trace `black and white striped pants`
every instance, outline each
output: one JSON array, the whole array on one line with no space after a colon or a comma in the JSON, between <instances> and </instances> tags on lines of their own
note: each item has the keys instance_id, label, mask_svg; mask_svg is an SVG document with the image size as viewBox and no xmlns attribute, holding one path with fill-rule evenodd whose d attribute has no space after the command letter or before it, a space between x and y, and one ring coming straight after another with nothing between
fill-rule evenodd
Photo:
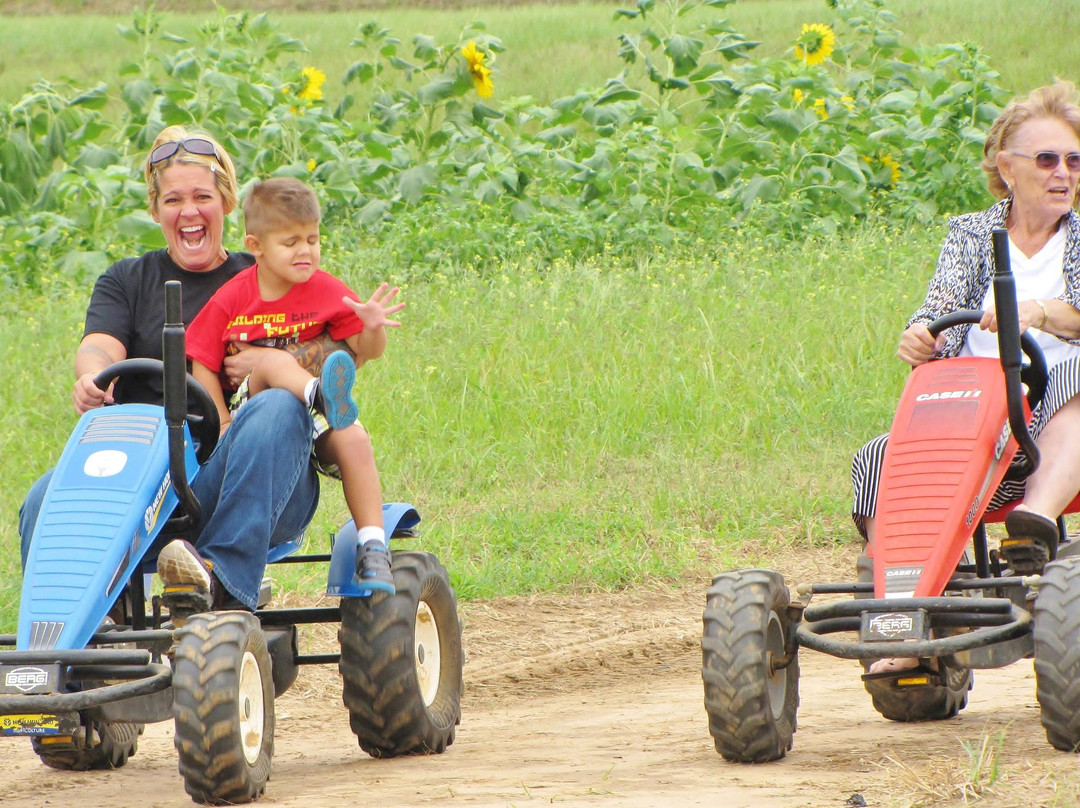
<instances>
[{"instance_id":1,"label":"black and white striped pants","mask_svg":"<svg viewBox=\"0 0 1080 808\"><path fill-rule=\"evenodd\" d=\"M857 451L853 459L852 468L853 497L852 518L861 535L866 538L865 519L875 515L878 486L888 438L887 433L870 441ZM1030 431L1036 441L1049 420L1067 402L1080 393L1080 358L1071 358L1053 367L1048 374L1047 388L1043 399L1033 413ZM1022 498L1025 490L1025 480L1006 480L999 487L992 497L987 511L993 511L1012 501ZM1013 462L1017 464L1023 457L1019 451ZM1077 436L1077 450L1080 451L1080 436Z\"/></svg>"}]
</instances>

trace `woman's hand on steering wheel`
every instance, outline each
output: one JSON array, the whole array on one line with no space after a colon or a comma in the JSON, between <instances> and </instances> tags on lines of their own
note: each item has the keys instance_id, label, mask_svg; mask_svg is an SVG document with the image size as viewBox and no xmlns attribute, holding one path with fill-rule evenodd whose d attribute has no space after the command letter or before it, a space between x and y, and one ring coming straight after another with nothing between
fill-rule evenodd
<instances>
[{"instance_id":1,"label":"woman's hand on steering wheel","mask_svg":"<svg viewBox=\"0 0 1080 808\"><path fill-rule=\"evenodd\" d=\"M106 390L102 390L95 384L96 372L88 372L77 378L73 390L72 398L77 414L81 415L88 411L114 402L111 383Z\"/></svg>"},{"instance_id":2,"label":"woman's hand on steering wheel","mask_svg":"<svg viewBox=\"0 0 1080 808\"><path fill-rule=\"evenodd\" d=\"M945 341L943 335L933 336L925 324L916 322L906 329L901 338L897 353L900 358L912 367L916 367L929 361L943 349Z\"/></svg>"}]
</instances>

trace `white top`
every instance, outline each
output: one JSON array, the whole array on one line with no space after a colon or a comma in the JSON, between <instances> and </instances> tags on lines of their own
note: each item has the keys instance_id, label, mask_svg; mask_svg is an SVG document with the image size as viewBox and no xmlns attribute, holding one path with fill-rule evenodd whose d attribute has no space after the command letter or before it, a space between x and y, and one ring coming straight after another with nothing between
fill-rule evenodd
<instances>
[{"instance_id":1,"label":"white top","mask_svg":"<svg viewBox=\"0 0 1080 808\"><path fill-rule=\"evenodd\" d=\"M1010 262L1015 281L1017 301L1039 299L1044 301L1062 296L1065 290L1063 270L1065 240L1065 228L1059 228L1038 253L1029 258L1009 239ZM1068 359L1080 355L1080 346L1075 346L1032 327L1030 332L1043 350L1048 369ZM973 326L968 332L961 356L998 357L997 335ZM994 289L992 283L988 289L982 305L983 310L994 311Z\"/></svg>"}]
</instances>

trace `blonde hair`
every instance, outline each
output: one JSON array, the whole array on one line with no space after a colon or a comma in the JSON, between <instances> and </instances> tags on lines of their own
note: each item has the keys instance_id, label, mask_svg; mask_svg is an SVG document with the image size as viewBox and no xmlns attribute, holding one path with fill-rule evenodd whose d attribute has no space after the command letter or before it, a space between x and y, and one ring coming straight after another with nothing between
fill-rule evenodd
<instances>
[{"instance_id":1,"label":"blonde hair","mask_svg":"<svg viewBox=\"0 0 1080 808\"><path fill-rule=\"evenodd\" d=\"M1033 90L1027 97L1011 101L992 126L984 145L981 167L987 176L989 190L998 200L1010 196L1010 189L1002 177L997 165L997 154L1009 150L1010 141L1019 127L1028 121L1042 119L1059 120L1067 125L1080 137L1080 108L1077 104L1077 92L1072 82L1058 81L1054 84ZM1072 201L1075 208L1080 201L1080 192Z\"/></svg>"},{"instance_id":2,"label":"blonde hair","mask_svg":"<svg viewBox=\"0 0 1080 808\"><path fill-rule=\"evenodd\" d=\"M156 213L160 192L160 173L169 167L176 164L198 165L205 167L214 174L217 188L222 195L224 212L227 216L236 206L238 198L238 184L235 167L229 155L215 138L201 131L189 130L179 124L167 127L160 132L152 144L144 167L150 213ZM209 141L214 147L215 155L198 155L179 147L172 156L151 165L150 156L155 149L164 144L183 141L190 138L197 138Z\"/></svg>"},{"instance_id":3,"label":"blonde hair","mask_svg":"<svg viewBox=\"0 0 1080 808\"><path fill-rule=\"evenodd\" d=\"M243 207L246 233L261 238L269 232L297 222L306 224L319 222L321 215L320 206L315 192L300 180L290 177L274 177L255 184L245 196Z\"/></svg>"}]
</instances>

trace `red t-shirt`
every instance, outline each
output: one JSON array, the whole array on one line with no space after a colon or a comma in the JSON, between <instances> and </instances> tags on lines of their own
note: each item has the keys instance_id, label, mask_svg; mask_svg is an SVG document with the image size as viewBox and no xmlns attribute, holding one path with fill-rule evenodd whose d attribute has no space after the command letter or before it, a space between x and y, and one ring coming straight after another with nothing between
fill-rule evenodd
<instances>
[{"instance_id":1,"label":"red t-shirt","mask_svg":"<svg viewBox=\"0 0 1080 808\"><path fill-rule=\"evenodd\" d=\"M363 322L341 301L344 296L357 300L357 295L344 283L320 269L306 282L294 285L282 298L270 301L263 300L259 292L256 272L257 264L241 271L215 293L193 321L186 333L186 350L188 357L217 372L221 371L228 344L232 342L250 343L279 348L292 343L307 341L327 331L334 340L341 340L363 331Z\"/></svg>"}]
</instances>

